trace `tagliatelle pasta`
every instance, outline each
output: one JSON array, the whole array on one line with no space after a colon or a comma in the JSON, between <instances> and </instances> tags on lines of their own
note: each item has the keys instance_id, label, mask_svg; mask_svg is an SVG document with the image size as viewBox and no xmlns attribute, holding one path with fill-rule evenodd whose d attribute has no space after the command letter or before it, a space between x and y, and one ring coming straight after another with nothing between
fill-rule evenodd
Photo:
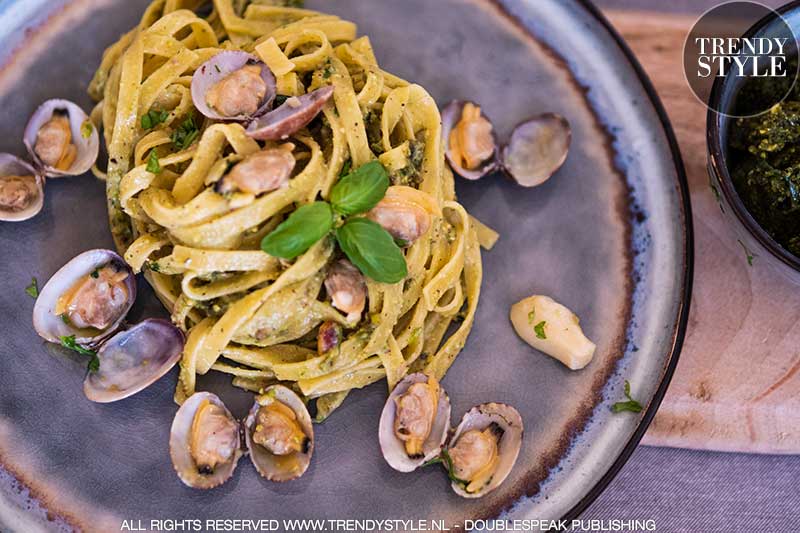
<instances>
[{"instance_id":1,"label":"tagliatelle pasta","mask_svg":"<svg viewBox=\"0 0 800 533\"><path fill-rule=\"evenodd\" d=\"M88 91L101 103L94 115L102 117L109 158L106 180L110 223L115 242L132 268L143 273L187 337L175 399L179 403L195 392L196 376L213 370L233 375L233 385L255 392L279 380L309 399L317 398L318 419L323 419L343 402L348 392L386 378L390 388L410 371L424 371L441 379L463 346L473 324L482 278L479 236L485 245L493 244L497 234L473 220L455 198L453 175L445 163L440 112L428 92L380 69L368 37L357 37L355 24L330 15L259 1L216 0L208 17L196 13L206 2L195 0L156 0L148 7L139 25L108 49ZM408 276L394 285L367 280L368 308L356 324L330 304L322 284L327 272L340 253L332 236L324 237L291 263L262 252L260 241L301 205L326 199L347 168L356 169L378 159L395 185L412 187L434 214L429 232L404 250ZM293 98L331 84L335 92L316 120L280 143L289 143L297 165L287 186L261 195L216 193L215 184L236 164L266 146L250 137L241 123L204 120L194 109L191 92L192 76L201 65L224 50L243 50L261 59L275 74L278 94ZM324 321L338 324L346 331L338 348L322 354L316 350L317 330ZM186 143L180 141L181 128L193 117L195 129ZM158 123L144 129L142 117L157 111Z\"/></svg>"}]
</instances>

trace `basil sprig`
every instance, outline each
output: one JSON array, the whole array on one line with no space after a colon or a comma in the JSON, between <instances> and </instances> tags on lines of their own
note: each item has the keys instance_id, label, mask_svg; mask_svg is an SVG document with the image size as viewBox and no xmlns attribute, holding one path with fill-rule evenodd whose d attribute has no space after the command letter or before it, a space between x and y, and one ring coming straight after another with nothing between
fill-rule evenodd
<instances>
[{"instance_id":1,"label":"basil sprig","mask_svg":"<svg viewBox=\"0 0 800 533\"><path fill-rule=\"evenodd\" d=\"M386 171L380 162L373 161L364 165L354 172L340 179L331 191L330 200L333 207L337 212L346 215L352 215L369 211L384 197L389 186L389 181Z\"/></svg>"},{"instance_id":2,"label":"basil sprig","mask_svg":"<svg viewBox=\"0 0 800 533\"><path fill-rule=\"evenodd\" d=\"M288 259L293 259L305 252L315 243L333 231L339 246L351 262L367 277L382 283L397 283L407 276L407 267L403 253L389 233L378 224L365 218L353 217L374 208L385 195L389 185L388 174L380 162L374 161L364 165L340 179L331 191L330 202L318 201L301 207L262 240L261 249L272 256ZM335 230L335 219L345 221Z\"/></svg>"},{"instance_id":3,"label":"basil sprig","mask_svg":"<svg viewBox=\"0 0 800 533\"><path fill-rule=\"evenodd\" d=\"M390 234L374 221L364 218L353 218L336 231L336 238L339 245L350 261L364 274L374 280L385 283L395 283L404 279L408 273L404 255Z\"/></svg>"},{"instance_id":4,"label":"basil sprig","mask_svg":"<svg viewBox=\"0 0 800 533\"><path fill-rule=\"evenodd\" d=\"M333 212L329 203L320 201L302 206L293 213L273 231L262 240L261 247L263 251L275 257L286 259L293 259L307 251L310 247L330 232L333 228Z\"/></svg>"}]
</instances>

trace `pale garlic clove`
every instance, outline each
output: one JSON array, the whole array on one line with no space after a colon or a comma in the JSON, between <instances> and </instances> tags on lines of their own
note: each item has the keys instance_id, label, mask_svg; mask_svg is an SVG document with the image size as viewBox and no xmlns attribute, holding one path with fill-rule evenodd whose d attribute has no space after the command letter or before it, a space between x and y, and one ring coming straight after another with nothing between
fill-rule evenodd
<instances>
[{"instance_id":1,"label":"pale garlic clove","mask_svg":"<svg viewBox=\"0 0 800 533\"><path fill-rule=\"evenodd\" d=\"M578 317L569 309L546 296L534 295L513 305L510 312L510 319L518 335L526 342L534 348L560 361L572 370L582 369L590 363L597 347L585 336L580 326Z\"/></svg>"}]
</instances>

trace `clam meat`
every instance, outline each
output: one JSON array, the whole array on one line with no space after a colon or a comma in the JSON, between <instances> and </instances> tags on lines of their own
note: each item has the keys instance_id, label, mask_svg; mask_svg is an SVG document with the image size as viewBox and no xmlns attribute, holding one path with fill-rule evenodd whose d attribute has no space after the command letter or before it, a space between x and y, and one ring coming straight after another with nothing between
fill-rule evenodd
<instances>
[{"instance_id":1,"label":"clam meat","mask_svg":"<svg viewBox=\"0 0 800 533\"><path fill-rule=\"evenodd\" d=\"M170 431L170 455L177 474L184 484L193 488L208 489L221 485L231 477L242 454L240 435L240 425L217 396L207 392L197 392L185 401L176 414Z\"/></svg>"},{"instance_id":2,"label":"clam meat","mask_svg":"<svg viewBox=\"0 0 800 533\"><path fill-rule=\"evenodd\" d=\"M324 285L334 307L347 314L347 320L350 324L359 321L365 306L367 291L365 278L357 268L346 259L340 259L333 264L327 274Z\"/></svg>"},{"instance_id":3,"label":"clam meat","mask_svg":"<svg viewBox=\"0 0 800 533\"><path fill-rule=\"evenodd\" d=\"M503 404L489 403L477 406L465 414L446 449L453 489L458 494L466 498L477 498L485 495L496 488L506 479L515 463L521 447L523 432L522 420L518 412L513 407Z\"/></svg>"},{"instance_id":4,"label":"clam meat","mask_svg":"<svg viewBox=\"0 0 800 533\"><path fill-rule=\"evenodd\" d=\"M49 342L59 343L61 337L74 335L78 344L90 346L95 345L115 332L127 314L136 299L136 283L134 273L120 256L110 250L91 250L76 257L54 274L41 291L34 307L33 320L37 333Z\"/></svg>"},{"instance_id":5,"label":"clam meat","mask_svg":"<svg viewBox=\"0 0 800 533\"><path fill-rule=\"evenodd\" d=\"M390 395L382 412L379 429L379 440L384 457L391 467L402 472L411 472L427 461L439 455L448 433L450 420L450 403L446 393L434 377L420 373L407 375L399 382Z\"/></svg>"},{"instance_id":6,"label":"clam meat","mask_svg":"<svg viewBox=\"0 0 800 533\"><path fill-rule=\"evenodd\" d=\"M244 423L246 440L251 459L258 472L264 477L272 481L280 482L294 479L300 476L307 470L313 453L314 443L314 436L311 418L304 403L296 393L281 385L273 385L265 390L264 395L258 396Z\"/></svg>"},{"instance_id":7,"label":"clam meat","mask_svg":"<svg viewBox=\"0 0 800 533\"><path fill-rule=\"evenodd\" d=\"M467 179L476 180L492 172L497 169L497 141L492 123L476 103L465 101L453 101L442 110L443 135L445 146L445 154L449 164L455 173Z\"/></svg>"},{"instance_id":8,"label":"clam meat","mask_svg":"<svg viewBox=\"0 0 800 533\"><path fill-rule=\"evenodd\" d=\"M287 187L296 163L293 153L294 145L289 142L277 148L268 148L252 154L231 168L230 172L217 182L216 191L221 194L226 194L238 191L250 194L257 195Z\"/></svg>"},{"instance_id":9,"label":"clam meat","mask_svg":"<svg viewBox=\"0 0 800 533\"><path fill-rule=\"evenodd\" d=\"M231 50L218 53L198 68L192 77L191 92L194 105L203 115L211 119L246 122L263 113L268 109L276 94L276 84L275 77L266 65L251 54L240 51Z\"/></svg>"},{"instance_id":10,"label":"clam meat","mask_svg":"<svg viewBox=\"0 0 800 533\"><path fill-rule=\"evenodd\" d=\"M21 221L29 219L36 215L42 209L44 193L44 180L32 166L10 154L0 154L0 221Z\"/></svg>"},{"instance_id":11,"label":"clam meat","mask_svg":"<svg viewBox=\"0 0 800 533\"><path fill-rule=\"evenodd\" d=\"M99 134L86 113L74 103L66 100L54 99L45 102L39 107L31 118L24 132L24 143L34 163L46 177L57 177L79 175L88 171L96 162L99 152Z\"/></svg>"}]
</instances>

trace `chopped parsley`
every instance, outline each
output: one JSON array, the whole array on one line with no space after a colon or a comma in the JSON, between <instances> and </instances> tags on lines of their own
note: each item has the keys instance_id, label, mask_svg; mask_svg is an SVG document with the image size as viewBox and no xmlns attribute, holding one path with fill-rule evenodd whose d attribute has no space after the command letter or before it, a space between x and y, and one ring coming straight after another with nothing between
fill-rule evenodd
<instances>
[{"instance_id":1,"label":"chopped parsley","mask_svg":"<svg viewBox=\"0 0 800 533\"><path fill-rule=\"evenodd\" d=\"M736 241L740 244L744 251L746 256L747 261L749 266L753 267L754 259L758 256L750 251L746 246L741 240Z\"/></svg>"},{"instance_id":2,"label":"chopped parsley","mask_svg":"<svg viewBox=\"0 0 800 533\"><path fill-rule=\"evenodd\" d=\"M164 122L169 118L169 112L161 110L151 110L144 114L141 119L141 123L142 129L147 130L151 129Z\"/></svg>"},{"instance_id":3,"label":"chopped parsley","mask_svg":"<svg viewBox=\"0 0 800 533\"><path fill-rule=\"evenodd\" d=\"M529 324L533 324L533 323L535 316L535 308L532 308L528 315L527 314Z\"/></svg>"},{"instance_id":4,"label":"chopped parsley","mask_svg":"<svg viewBox=\"0 0 800 533\"><path fill-rule=\"evenodd\" d=\"M36 278L32 276L30 285L25 288L25 292L30 296L35 299L39 296L38 282Z\"/></svg>"},{"instance_id":5,"label":"chopped parsley","mask_svg":"<svg viewBox=\"0 0 800 533\"><path fill-rule=\"evenodd\" d=\"M624 392L627 401L617 402L612 405L612 411L616 413L625 412L623 411L638 413L642 411L643 409L642 405L631 397L631 389L629 381L625 379Z\"/></svg>"},{"instance_id":6,"label":"chopped parsley","mask_svg":"<svg viewBox=\"0 0 800 533\"><path fill-rule=\"evenodd\" d=\"M547 339L546 332L545 334L546 321L541 321L534 326L534 330L538 339ZM530 319L530 314L529 317Z\"/></svg>"},{"instance_id":7,"label":"chopped parsley","mask_svg":"<svg viewBox=\"0 0 800 533\"><path fill-rule=\"evenodd\" d=\"M92 271L90 275L93 279L95 279L99 278L99 269L96 269Z\"/></svg>"},{"instance_id":8,"label":"chopped parsley","mask_svg":"<svg viewBox=\"0 0 800 533\"><path fill-rule=\"evenodd\" d=\"M156 261L152 261L148 263L148 268L152 271L157 273L160 272L160 266L158 262Z\"/></svg>"},{"instance_id":9,"label":"chopped parsley","mask_svg":"<svg viewBox=\"0 0 800 533\"><path fill-rule=\"evenodd\" d=\"M162 170L160 164L158 156L154 148L150 153L147 164L146 170L151 173L155 174L159 174Z\"/></svg>"},{"instance_id":10,"label":"chopped parsley","mask_svg":"<svg viewBox=\"0 0 800 533\"><path fill-rule=\"evenodd\" d=\"M287 100L291 98L291 96L278 94L275 98L274 103L274 107L276 108L282 106Z\"/></svg>"},{"instance_id":11,"label":"chopped parsley","mask_svg":"<svg viewBox=\"0 0 800 533\"><path fill-rule=\"evenodd\" d=\"M84 139L88 139L92 134L94 130L94 127L90 120L87 120L82 123L81 128L81 134Z\"/></svg>"},{"instance_id":12,"label":"chopped parsley","mask_svg":"<svg viewBox=\"0 0 800 533\"><path fill-rule=\"evenodd\" d=\"M192 145L199 135L199 129L195 122L194 115L190 114L172 135L171 139L173 143L178 150L183 150Z\"/></svg>"},{"instance_id":13,"label":"chopped parsley","mask_svg":"<svg viewBox=\"0 0 800 533\"><path fill-rule=\"evenodd\" d=\"M69 336L60 336L61 345L82 355L90 357L87 367L90 373L96 372L99 370L100 362L95 351L84 348L77 343L74 335Z\"/></svg>"},{"instance_id":14,"label":"chopped parsley","mask_svg":"<svg viewBox=\"0 0 800 533\"><path fill-rule=\"evenodd\" d=\"M458 478L454 473L454 468L452 459L447 450L442 450L441 455L421 465L424 467L435 464L443 464L451 481L458 483L466 487L469 483L468 481Z\"/></svg>"}]
</instances>

